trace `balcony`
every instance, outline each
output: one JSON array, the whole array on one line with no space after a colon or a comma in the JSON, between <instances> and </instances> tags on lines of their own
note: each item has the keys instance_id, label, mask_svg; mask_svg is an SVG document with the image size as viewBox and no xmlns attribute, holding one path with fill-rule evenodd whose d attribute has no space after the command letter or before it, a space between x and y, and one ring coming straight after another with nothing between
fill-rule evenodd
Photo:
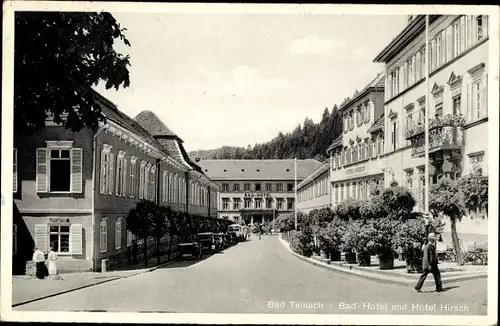
<instances>
[{"instance_id":1,"label":"balcony","mask_svg":"<svg viewBox=\"0 0 500 326\"><path fill-rule=\"evenodd\" d=\"M465 125L465 118L461 115L453 115L449 114L443 117L437 117L433 119L429 119L429 132L443 127L455 127L460 128ZM423 123L419 122L413 124L405 133L405 139L410 140L416 138L422 137L425 131Z\"/></svg>"},{"instance_id":2,"label":"balcony","mask_svg":"<svg viewBox=\"0 0 500 326\"><path fill-rule=\"evenodd\" d=\"M464 144L463 131L461 127L457 126L440 126L433 129L429 131L429 154L435 153L441 151L461 151ZM411 139L412 143L412 156L416 157L420 157L425 155L425 137L415 137Z\"/></svg>"}]
</instances>

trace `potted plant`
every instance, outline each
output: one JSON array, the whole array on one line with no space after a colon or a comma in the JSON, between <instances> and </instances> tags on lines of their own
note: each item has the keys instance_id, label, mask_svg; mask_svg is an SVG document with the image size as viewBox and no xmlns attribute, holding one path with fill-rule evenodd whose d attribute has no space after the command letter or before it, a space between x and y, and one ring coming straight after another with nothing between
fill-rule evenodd
<instances>
[{"instance_id":1,"label":"potted plant","mask_svg":"<svg viewBox=\"0 0 500 326\"><path fill-rule=\"evenodd\" d=\"M422 273L422 254L421 247L425 239L426 234L424 222L423 218L417 219L418 218L405 221L398 226L394 235L394 240L393 245L402 248L402 253L406 262L406 268L408 273L415 272Z\"/></svg>"},{"instance_id":2,"label":"potted plant","mask_svg":"<svg viewBox=\"0 0 500 326\"><path fill-rule=\"evenodd\" d=\"M370 259L366 257L370 257L370 249L369 244L371 240L372 230L372 224L367 222L363 220L358 220L350 222L347 226L346 230L342 237L342 246L346 253L346 263L356 263L356 258L360 259L360 266L370 266Z\"/></svg>"}]
</instances>

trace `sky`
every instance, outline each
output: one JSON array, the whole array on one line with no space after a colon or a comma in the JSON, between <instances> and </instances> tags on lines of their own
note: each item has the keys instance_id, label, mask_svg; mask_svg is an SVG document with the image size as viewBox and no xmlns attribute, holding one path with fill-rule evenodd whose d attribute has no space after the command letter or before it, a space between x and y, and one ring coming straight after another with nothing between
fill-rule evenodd
<instances>
[{"instance_id":1,"label":"sky","mask_svg":"<svg viewBox=\"0 0 500 326\"><path fill-rule=\"evenodd\" d=\"M290 132L308 116L318 123L325 108L329 109L362 88L384 69L383 65L372 62L374 58L406 25L406 15L369 15L264 14L124 13L112 13L122 27L127 28L125 34L131 44L130 48L117 41L115 49L121 53L130 55L130 88L105 90L102 82L96 89L113 102L124 112L133 118L144 109L155 112L170 129L183 139L186 150L212 149L224 146L246 146L269 141L280 132Z\"/></svg>"}]
</instances>

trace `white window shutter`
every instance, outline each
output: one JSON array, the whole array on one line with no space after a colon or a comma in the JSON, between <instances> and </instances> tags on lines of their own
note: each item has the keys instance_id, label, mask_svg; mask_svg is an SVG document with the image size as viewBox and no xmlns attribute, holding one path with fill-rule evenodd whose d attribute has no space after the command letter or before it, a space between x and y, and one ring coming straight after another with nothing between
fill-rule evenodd
<instances>
[{"instance_id":1,"label":"white window shutter","mask_svg":"<svg viewBox=\"0 0 500 326\"><path fill-rule=\"evenodd\" d=\"M105 175L107 171L106 170L105 159L105 155L104 151L101 151L101 155L100 176L100 193L106 193L106 188Z\"/></svg>"},{"instance_id":2,"label":"white window shutter","mask_svg":"<svg viewBox=\"0 0 500 326\"><path fill-rule=\"evenodd\" d=\"M17 163L18 165L17 154L17 148L14 148L13 151L13 192L15 193L17 192L18 178L18 170Z\"/></svg>"},{"instance_id":3,"label":"white window shutter","mask_svg":"<svg viewBox=\"0 0 500 326\"><path fill-rule=\"evenodd\" d=\"M35 247L37 248L44 253L47 252L48 246L48 228L47 224L36 224L35 227Z\"/></svg>"},{"instance_id":4,"label":"white window shutter","mask_svg":"<svg viewBox=\"0 0 500 326\"><path fill-rule=\"evenodd\" d=\"M109 177L108 179L109 183L108 188L108 192L109 194L113 194L114 178L114 155L115 154L111 153L109 155L109 171L108 175Z\"/></svg>"},{"instance_id":5,"label":"white window shutter","mask_svg":"<svg viewBox=\"0 0 500 326\"><path fill-rule=\"evenodd\" d=\"M467 87L467 119L469 122L474 121L474 112L473 103L472 88L473 84L468 84Z\"/></svg>"},{"instance_id":6,"label":"white window shutter","mask_svg":"<svg viewBox=\"0 0 500 326\"><path fill-rule=\"evenodd\" d=\"M82 225L80 224L71 224L70 229L69 250L71 254L75 255L75 254L79 255L83 253L83 232Z\"/></svg>"},{"instance_id":7,"label":"white window shutter","mask_svg":"<svg viewBox=\"0 0 500 326\"><path fill-rule=\"evenodd\" d=\"M123 163L122 180L122 189L121 194L124 198L126 195L127 184L128 168L127 159L123 159Z\"/></svg>"},{"instance_id":8,"label":"white window shutter","mask_svg":"<svg viewBox=\"0 0 500 326\"><path fill-rule=\"evenodd\" d=\"M81 148L73 148L71 152L72 156L71 161L71 191L74 193L82 193L82 171L83 153Z\"/></svg>"},{"instance_id":9,"label":"white window shutter","mask_svg":"<svg viewBox=\"0 0 500 326\"><path fill-rule=\"evenodd\" d=\"M115 249L121 249L122 230L122 226L121 219L119 216L115 224Z\"/></svg>"},{"instance_id":10,"label":"white window shutter","mask_svg":"<svg viewBox=\"0 0 500 326\"><path fill-rule=\"evenodd\" d=\"M119 187L120 185L119 181L120 177L120 168L122 160L123 159L119 156L117 156L116 163L116 168L115 185L115 193L117 196L120 195L120 191Z\"/></svg>"},{"instance_id":11,"label":"white window shutter","mask_svg":"<svg viewBox=\"0 0 500 326\"><path fill-rule=\"evenodd\" d=\"M483 78L481 100L481 110L482 116L480 117L484 118L488 116L488 74L486 73Z\"/></svg>"},{"instance_id":12,"label":"white window shutter","mask_svg":"<svg viewBox=\"0 0 500 326\"><path fill-rule=\"evenodd\" d=\"M47 176L48 172L47 165L47 148L37 148L36 155L36 163L37 167L36 174L36 186L37 192L41 193L43 192L47 192L48 188L48 180Z\"/></svg>"}]
</instances>

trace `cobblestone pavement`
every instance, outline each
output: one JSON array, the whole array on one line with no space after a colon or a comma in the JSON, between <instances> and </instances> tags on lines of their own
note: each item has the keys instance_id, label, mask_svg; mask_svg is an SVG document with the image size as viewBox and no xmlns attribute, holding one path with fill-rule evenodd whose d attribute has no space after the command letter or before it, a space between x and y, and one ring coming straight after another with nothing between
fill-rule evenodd
<instances>
[{"instance_id":1,"label":"cobblestone pavement","mask_svg":"<svg viewBox=\"0 0 500 326\"><path fill-rule=\"evenodd\" d=\"M426 314L487 315L487 279L471 280L445 286L446 292L434 293L434 281L431 275L427 280L422 293L417 293L410 287L383 283L347 274L334 272L313 266L294 257L285 249L276 236L264 236L261 241L255 238L228 249L222 253L206 257L200 261L179 261L151 272L109 282L16 307L15 311L32 311L41 310L64 311L160 312L205 313L289 313L362 314Z\"/></svg>"}]
</instances>

